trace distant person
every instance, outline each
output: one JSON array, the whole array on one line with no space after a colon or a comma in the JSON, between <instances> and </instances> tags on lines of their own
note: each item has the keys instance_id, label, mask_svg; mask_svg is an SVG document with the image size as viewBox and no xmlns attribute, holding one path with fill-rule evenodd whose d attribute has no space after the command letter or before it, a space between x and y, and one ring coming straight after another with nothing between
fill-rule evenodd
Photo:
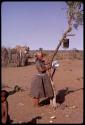
<instances>
[{"instance_id":1,"label":"distant person","mask_svg":"<svg viewBox=\"0 0 85 125\"><path fill-rule=\"evenodd\" d=\"M35 75L33 80L31 84L31 94L33 98L34 105L36 106L40 106L39 103L39 99L43 97L49 97L47 98L52 99L54 96L54 94L50 79L50 78L46 72L47 71L52 67L50 65L46 65L44 60L43 59L43 53L41 51L37 51L35 57L36 55L36 66L38 73Z\"/></svg>"},{"instance_id":2,"label":"distant person","mask_svg":"<svg viewBox=\"0 0 85 125\"><path fill-rule=\"evenodd\" d=\"M2 116L1 114L1 120L2 124L10 124L10 118L8 114L8 101L7 103L8 92L5 90L1 90L1 112Z\"/></svg>"}]
</instances>

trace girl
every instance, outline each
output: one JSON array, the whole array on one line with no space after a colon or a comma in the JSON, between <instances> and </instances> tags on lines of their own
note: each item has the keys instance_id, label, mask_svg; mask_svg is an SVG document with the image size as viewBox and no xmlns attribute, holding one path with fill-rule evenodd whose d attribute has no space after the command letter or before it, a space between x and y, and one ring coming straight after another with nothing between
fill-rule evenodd
<instances>
[{"instance_id":1,"label":"girl","mask_svg":"<svg viewBox=\"0 0 85 125\"><path fill-rule=\"evenodd\" d=\"M2 122L1 120L2 124L10 124L10 120L11 122L10 117L8 114L8 105L7 98L9 94L6 90L1 90L1 108L2 116L1 114L2 119L1 117Z\"/></svg>"},{"instance_id":2,"label":"girl","mask_svg":"<svg viewBox=\"0 0 85 125\"><path fill-rule=\"evenodd\" d=\"M46 72L51 68L50 64L49 66L46 65L44 60L43 59L43 53L40 51L39 50L36 54L36 66L38 73L39 74L36 74L31 84L31 94L33 98L34 105L40 106L39 105L39 99L43 97L49 97L47 98L52 99L54 96L54 94L50 79L50 78Z\"/></svg>"}]
</instances>

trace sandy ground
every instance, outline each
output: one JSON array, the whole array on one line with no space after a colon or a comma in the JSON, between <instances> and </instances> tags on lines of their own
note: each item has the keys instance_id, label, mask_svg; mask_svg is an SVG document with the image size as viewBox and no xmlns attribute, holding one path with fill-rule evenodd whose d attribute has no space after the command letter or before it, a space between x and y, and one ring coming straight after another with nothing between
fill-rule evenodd
<instances>
[{"instance_id":1,"label":"sandy ground","mask_svg":"<svg viewBox=\"0 0 85 125\"><path fill-rule=\"evenodd\" d=\"M62 104L54 110L49 104L45 104L44 106L37 108L34 107L32 101L32 99L29 92L30 91L30 87L33 76L34 75L37 73L36 69L34 65L23 67L16 68L12 67L2 68L2 86L9 86L3 88L7 90L8 91L13 90L14 86L17 85L18 85L26 90L24 91L16 92L15 94L8 96L9 112L10 117L13 121L13 123L38 123L57 123L55 124L62 123L83 123L83 61L74 59L75 60L63 60L59 61L60 65L60 66L56 71L54 77L54 81L56 89L56 93L58 92L57 96L56 94L57 104L60 103ZM68 87L69 92L66 95L66 87ZM50 117L54 116L54 118L52 118Z\"/></svg>"}]
</instances>

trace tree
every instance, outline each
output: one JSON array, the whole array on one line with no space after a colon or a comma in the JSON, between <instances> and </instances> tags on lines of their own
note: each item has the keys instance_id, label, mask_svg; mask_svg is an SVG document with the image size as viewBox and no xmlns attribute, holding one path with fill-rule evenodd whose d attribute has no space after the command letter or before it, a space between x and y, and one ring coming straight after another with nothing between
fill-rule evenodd
<instances>
[{"instance_id":1,"label":"tree","mask_svg":"<svg viewBox=\"0 0 85 125\"><path fill-rule=\"evenodd\" d=\"M70 2L66 2L67 4L67 8L68 6L67 11L67 17L68 25L67 29L63 35L57 46L57 47L54 52L50 61L50 62L52 66L52 62L56 54L57 54L58 50L61 45L65 40L68 35L68 33L72 31L73 27L77 29L77 28L81 23L82 25L83 18L82 20L83 16L81 9L81 2L77 2L71 1ZM54 108L56 103L55 100L55 87L53 82L52 82L52 86L54 91L54 97L53 101L54 100L53 106ZM54 68L52 75L51 74L51 70L49 70L49 76L51 77L51 81L52 80L55 72L55 70Z\"/></svg>"},{"instance_id":2,"label":"tree","mask_svg":"<svg viewBox=\"0 0 85 125\"><path fill-rule=\"evenodd\" d=\"M67 14L68 22L69 26L71 24L72 26L71 22L72 24L73 22L73 27L76 28L80 25L83 25L83 6L82 2L68 1L70 2L66 2L68 7L67 10Z\"/></svg>"},{"instance_id":3,"label":"tree","mask_svg":"<svg viewBox=\"0 0 85 125\"><path fill-rule=\"evenodd\" d=\"M68 1L67 3L66 1L67 7L67 17L68 25L67 29L63 35L57 46L57 47L54 52L51 59L51 64L53 60L58 51L59 48L64 41L65 38L66 40L66 38L69 34L68 33L72 31L73 28L77 29L79 25L83 25L83 3L81 2L77 2L79 1L75 2L77 1Z\"/></svg>"}]
</instances>

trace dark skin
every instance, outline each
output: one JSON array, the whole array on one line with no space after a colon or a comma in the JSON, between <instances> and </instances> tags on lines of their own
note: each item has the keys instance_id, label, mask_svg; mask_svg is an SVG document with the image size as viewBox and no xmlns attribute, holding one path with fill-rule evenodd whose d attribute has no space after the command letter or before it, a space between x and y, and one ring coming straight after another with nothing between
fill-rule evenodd
<instances>
[{"instance_id":1,"label":"dark skin","mask_svg":"<svg viewBox=\"0 0 85 125\"><path fill-rule=\"evenodd\" d=\"M8 114L8 106L7 97L10 95L14 94L16 91L14 87L14 90L13 90L9 92L8 92L4 90L1 91L1 104L2 118L2 123L5 124L9 122L10 122L10 118Z\"/></svg>"},{"instance_id":2,"label":"dark skin","mask_svg":"<svg viewBox=\"0 0 85 125\"><path fill-rule=\"evenodd\" d=\"M2 96L1 98L1 102L2 110L1 108L2 112L2 123L5 124L6 124L8 115L8 104L6 100L6 97Z\"/></svg>"},{"instance_id":3,"label":"dark skin","mask_svg":"<svg viewBox=\"0 0 85 125\"><path fill-rule=\"evenodd\" d=\"M14 90L10 91L9 92L5 90L1 90L1 112L2 112L1 116L1 120L2 124L9 124L14 120L11 120L9 115L8 112L8 107L9 109L8 105L8 101L7 100L8 96L14 94L16 91L14 87Z\"/></svg>"},{"instance_id":4,"label":"dark skin","mask_svg":"<svg viewBox=\"0 0 85 125\"><path fill-rule=\"evenodd\" d=\"M45 65L46 66L40 67L36 67L39 72L45 72L50 70L51 68L50 62L49 64L47 60L43 58L43 54L41 53L37 53L36 58L42 61L44 61ZM33 101L35 106L39 106L39 98L33 98Z\"/></svg>"},{"instance_id":5,"label":"dark skin","mask_svg":"<svg viewBox=\"0 0 85 125\"><path fill-rule=\"evenodd\" d=\"M40 67L36 68L38 69L38 71L42 72L46 71L50 69L50 66L46 66L42 68L43 67Z\"/></svg>"},{"instance_id":6,"label":"dark skin","mask_svg":"<svg viewBox=\"0 0 85 125\"><path fill-rule=\"evenodd\" d=\"M45 61L45 65L42 69L42 67L37 67L37 69L39 72L43 72L51 69L51 66L49 62L45 59L43 57L42 53L38 53L40 54L37 54L37 58L42 61Z\"/></svg>"}]
</instances>

